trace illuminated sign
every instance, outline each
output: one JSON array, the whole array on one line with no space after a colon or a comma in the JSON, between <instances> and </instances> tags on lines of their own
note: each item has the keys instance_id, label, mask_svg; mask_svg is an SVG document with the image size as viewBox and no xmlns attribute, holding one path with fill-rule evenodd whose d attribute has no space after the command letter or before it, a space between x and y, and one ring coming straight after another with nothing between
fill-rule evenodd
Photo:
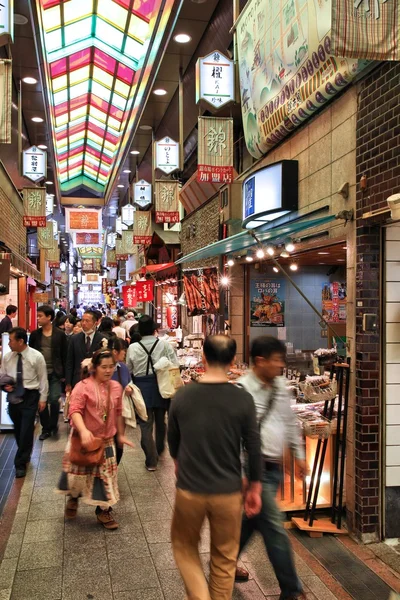
<instances>
[{"instance_id":1,"label":"illuminated sign","mask_svg":"<svg viewBox=\"0 0 400 600\"><path fill-rule=\"evenodd\" d=\"M13 0L0 0L0 38L4 35L9 35L13 42L14 34L13 6Z\"/></svg>"},{"instance_id":2,"label":"illuminated sign","mask_svg":"<svg viewBox=\"0 0 400 600\"><path fill-rule=\"evenodd\" d=\"M31 146L31 147L23 151L23 176L29 179L34 182L38 182L40 180L46 177L47 167L47 153L35 146Z\"/></svg>"},{"instance_id":3,"label":"illuminated sign","mask_svg":"<svg viewBox=\"0 0 400 600\"><path fill-rule=\"evenodd\" d=\"M235 75L234 62L218 51L215 51L206 56L199 58L196 64L196 102L199 103L201 99L207 102L216 108L220 108L235 100L235 91L234 87Z\"/></svg>"},{"instance_id":4,"label":"illuminated sign","mask_svg":"<svg viewBox=\"0 0 400 600\"><path fill-rule=\"evenodd\" d=\"M166 137L156 142L156 167L165 173L169 174L179 168L179 146L177 142L168 137Z\"/></svg>"}]
</instances>

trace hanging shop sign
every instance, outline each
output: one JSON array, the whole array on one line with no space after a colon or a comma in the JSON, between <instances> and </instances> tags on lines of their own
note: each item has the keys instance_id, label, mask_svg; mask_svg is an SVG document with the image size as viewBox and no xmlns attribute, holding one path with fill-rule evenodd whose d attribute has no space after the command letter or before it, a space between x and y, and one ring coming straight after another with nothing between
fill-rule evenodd
<instances>
[{"instance_id":1,"label":"hanging shop sign","mask_svg":"<svg viewBox=\"0 0 400 600\"><path fill-rule=\"evenodd\" d=\"M115 267L119 266L118 265L116 257L116 253L115 249L111 249L107 250L106 259L107 257L107 266L110 268Z\"/></svg>"},{"instance_id":2,"label":"hanging shop sign","mask_svg":"<svg viewBox=\"0 0 400 600\"><path fill-rule=\"evenodd\" d=\"M50 219L48 220L51 221L53 228L53 238L57 240L58 242L58 223L56 220Z\"/></svg>"},{"instance_id":3,"label":"hanging shop sign","mask_svg":"<svg viewBox=\"0 0 400 600\"><path fill-rule=\"evenodd\" d=\"M298 161L285 160L278 163L273 164L256 171L244 180L242 188L243 228L252 229L278 218L298 209Z\"/></svg>"},{"instance_id":4,"label":"hanging shop sign","mask_svg":"<svg viewBox=\"0 0 400 600\"><path fill-rule=\"evenodd\" d=\"M123 206L121 210L121 213L122 223L128 226L129 226L133 225L134 221L135 212L135 208L132 204L128 204L124 206Z\"/></svg>"},{"instance_id":5,"label":"hanging shop sign","mask_svg":"<svg viewBox=\"0 0 400 600\"><path fill-rule=\"evenodd\" d=\"M259 158L315 113L354 79L362 67L357 60L333 57L331 49L331 2L316 2L312 0L305 0L301 3L289 2L261 2L257 0L249 0L236 23L243 127L247 147L252 156Z\"/></svg>"},{"instance_id":6,"label":"hanging shop sign","mask_svg":"<svg viewBox=\"0 0 400 600\"><path fill-rule=\"evenodd\" d=\"M178 325L178 307L175 303L174 305L171 305L167 306L167 313L166 311L167 319L167 324L170 329L177 329Z\"/></svg>"},{"instance_id":7,"label":"hanging shop sign","mask_svg":"<svg viewBox=\"0 0 400 600\"><path fill-rule=\"evenodd\" d=\"M152 203L152 185L143 179L142 179L134 184L134 203L142 209L147 209Z\"/></svg>"},{"instance_id":8,"label":"hanging shop sign","mask_svg":"<svg viewBox=\"0 0 400 600\"><path fill-rule=\"evenodd\" d=\"M23 205L24 209L23 224L26 227L46 227L46 188L31 187L23 188Z\"/></svg>"},{"instance_id":9,"label":"hanging shop sign","mask_svg":"<svg viewBox=\"0 0 400 600\"><path fill-rule=\"evenodd\" d=\"M42 150L36 146L31 146L31 147L23 151L23 176L29 179L34 182L36 182L46 177L47 169L47 155L46 151Z\"/></svg>"},{"instance_id":10,"label":"hanging shop sign","mask_svg":"<svg viewBox=\"0 0 400 600\"><path fill-rule=\"evenodd\" d=\"M94 273L86 275L86 282L95 283L99 283L99 275L97 274L92 274Z\"/></svg>"},{"instance_id":11,"label":"hanging shop sign","mask_svg":"<svg viewBox=\"0 0 400 600\"><path fill-rule=\"evenodd\" d=\"M60 251L57 243L54 239L53 241L53 245L51 248L47 248L45 251L46 255L46 261L48 261L50 269L51 268L59 268L60 266Z\"/></svg>"},{"instance_id":12,"label":"hanging shop sign","mask_svg":"<svg viewBox=\"0 0 400 600\"><path fill-rule=\"evenodd\" d=\"M250 327L284 327L285 287L285 279L273 278L275 279L252 279L250 283Z\"/></svg>"},{"instance_id":13,"label":"hanging shop sign","mask_svg":"<svg viewBox=\"0 0 400 600\"><path fill-rule=\"evenodd\" d=\"M103 251L102 247L94 247L85 246L81 247L77 247L78 253L82 258L101 258Z\"/></svg>"},{"instance_id":14,"label":"hanging shop sign","mask_svg":"<svg viewBox=\"0 0 400 600\"><path fill-rule=\"evenodd\" d=\"M155 223L179 223L179 195L180 185L179 181L173 180L157 180L155 183Z\"/></svg>"},{"instance_id":15,"label":"hanging shop sign","mask_svg":"<svg viewBox=\"0 0 400 600\"><path fill-rule=\"evenodd\" d=\"M112 291L116 286L116 281L112 279L108 279L104 278L102 280L102 294L110 294Z\"/></svg>"},{"instance_id":16,"label":"hanging shop sign","mask_svg":"<svg viewBox=\"0 0 400 600\"><path fill-rule=\"evenodd\" d=\"M89 232L83 233L84 232L80 232L73 234L73 237L75 246L102 246L102 237L100 233L93 233Z\"/></svg>"},{"instance_id":17,"label":"hanging shop sign","mask_svg":"<svg viewBox=\"0 0 400 600\"><path fill-rule=\"evenodd\" d=\"M216 108L220 108L235 100L235 71L234 62L218 51L215 51L206 56L199 58L196 63L196 104L203 100Z\"/></svg>"},{"instance_id":18,"label":"hanging shop sign","mask_svg":"<svg viewBox=\"0 0 400 600\"><path fill-rule=\"evenodd\" d=\"M198 117L198 156L197 181L205 183L231 183L233 180L233 118Z\"/></svg>"},{"instance_id":19,"label":"hanging shop sign","mask_svg":"<svg viewBox=\"0 0 400 600\"><path fill-rule=\"evenodd\" d=\"M41 292L43 293L33 293L32 296L33 302L37 303L41 305L47 304L49 300L49 294L45 292Z\"/></svg>"},{"instance_id":20,"label":"hanging shop sign","mask_svg":"<svg viewBox=\"0 0 400 600\"><path fill-rule=\"evenodd\" d=\"M154 299L154 281L151 280L147 281L138 281L136 284L136 294L137 302L152 302Z\"/></svg>"},{"instance_id":21,"label":"hanging shop sign","mask_svg":"<svg viewBox=\"0 0 400 600\"><path fill-rule=\"evenodd\" d=\"M80 233L101 233L102 229L101 210L88 208L75 208L65 207L66 232L73 233L71 232Z\"/></svg>"},{"instance_id":22,"label":"hanging shop sign","mask_svg":"<svg viewBox=\"0 0 400 600\"><path fill-rule=\"evenodd\" d=\"M156 147L156 168L162 171L167 174L169 174L178 169L179 169L179 147L178 143L173 140L169 137L166 137L156 142L155 141Z\"/></svg>"},{"instance_id":23,"label":"hanging shop sign","mask_svg":"<svg viewBox=\"0 0 400 600\"><path fill-rule=\"evenodd\" d=\"M218 273L216 267L209 268L188 270L183 271L183 282L187 305L188 316L195 316L205 314L214 314L218 312L219 308L219 290Z\"/></svg>"},{"instance_id":24,"label":"hanging shop sign","mask_svg":"<svg viewBox=\"0 0 400 600\"><path fill-rule=\"evenodd\" d=\"M0 295L5 295L9 293L10 272L11 262L11 255L8 253L0 253Z\"/></svg>"},{"instance_id":25,"label":"hanging shop sign","mask_svg":"<svg viewBox=\"0 0 400 600\"><path fill-rule=\"evenodd\" d=\"M138 211L136 215L133 232L134 236L133 240L134 244L139 244L150 245L152 238L152 230L151 211Z\"/></svg>"},{"instance_id":26,"label":"hanging shop sign","mask_svg":"<svg viewBox=\"0 0 400 600\"><path fill-rule=\"evenodd\" d=\"M123 302L125 308L135 308L137 304L136 285L131 285L133 286L127 285L129 286L122 286L122 290Z\"/></svg>"},{"instance_id":27,"label":"hanging shop sign","mask_svg":"<svg viewBox=\"0 0 400 600\"><path fill-rule=\"evenodd\" d=\"M398 0L332 0L332 22L331 53L336 56L357 59L383 61L387 60L400 61L400 29L398 9L399 9Z\"/></svg>"},{"instance_id":28,"label":"hanging shop sign","mask_svg":"<svg viewBox=\"0 0 400 600\"><path fill-rule=\"evenodd\" d=\"M12 100L12 61L7 59L3 60L0 60L0 144L11 144L11 131L12 127L11 122Z\"/></svg>"},{"instance_id":29,"label":"hanging shop sign","mask_svg":"<svg viewBox=\"0 0 400 600\"><path fill-rule=\"evenodd\" d=\"M0 5L0 40L2 36L8 36L13 43L14 37L14 21L13 8L14 4L13 0L1 0Z\"/></svg>"},{"instance_id":30,"label":"hanging shop sign","mask_svg":"<svg viewBox=\"0 0 400 600\"><path fill-rule=\"evenodd\" d=\"M50 249L54 247L53 225L52 221L47 221L46 227L41 227L37 229L37 233L38 247L41 249Z\"/></svg>"},{"instance_id":31,"label":"hanging shop sign","mask_svg":"<svg viewBox=\"0 0 400 600\"><path fill-rule=\"evenodd\" d=\"M99 273L101 270L101 259L95 259L85 258L83 259L82 260L82 273Z\"/></svg>"},{"instance_id":32,"label":"hanging shop sign","mask_svg":"<svg viewBox=\"0 0 400 600\"><path fill-rule=\"evenodd\" d=\"M129 259L129 255L124 252L122 241L121 239L117 239L116 242L115 252L115 256L117 261L125 261Z\"/></svg>"},{"instance_id":33,"label":"hanging shop sign","mask_svg":"<svg viewBox=\"0 0 400 600\"><path fill-rule=\"evenodd\" d=\"M136 253L136 248L137 248L134 242L133 230L127 230L122 232L122 251L123 253L128 255L132 255Z\"/></svg>"},{"instance_id":34,"label":"hanging shop sign","mask_svg":"<svg viewBox=\"0 0 400 600\"><path fill-rule=\"evenodd\" d=\"M112 232L107 234L107 246L111 248L115 248L115 244L117 237L117 236L116 232Z\"/></svg>"},{"instance_id":35,"label":"hanging shop sign","mask_svg":"<svg viewBox=\"0 0 400 600\"><path fill-rule=\"evenodd\" d=\"M46 194L46 217L47 217L53 214L54 208L54 195L52 194Z\"/></svg>"}]
</instances>

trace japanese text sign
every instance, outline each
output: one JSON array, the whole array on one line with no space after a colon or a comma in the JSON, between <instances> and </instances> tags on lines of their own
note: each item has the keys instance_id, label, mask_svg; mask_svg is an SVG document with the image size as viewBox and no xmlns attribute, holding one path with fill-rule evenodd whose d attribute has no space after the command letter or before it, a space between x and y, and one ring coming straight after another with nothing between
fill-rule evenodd
<instances>
[{"instance_id":1,"label":"japanese text sign","mask_svg":"<svg viewBox=\"0 0 400 600\"><path fill-rule=\"evenodd\" d=\"M151 280L147 281L138 281L136 284L136 297L138 302L152 302L154 299L154 281Z\"/></svg>"},{"instance_id":2,"label":"japanese text sign","mask_svg":"<svg viewBox=\"0 0 400 600\"><path fill-rule=\"evenodd\" d=\"M151 211L137 211L134 225L133 234L134 234L133 241L134 244L143 244L147 245L151 243L152 237L152 232Z\"/></svg>"},{"instance_id":3,"label":"japanese text sign","mask_svg":"<svg viewBox=\"0 0 400 600\"><path fill-rule=\"evenodd\" d=\"M93 233L89 232L85 233L81 232L77 232L74 237L75 245L78 246L102 246L102 239L100 233Z\"/></svg>"},{"instance_id":4,"label":"japanese text sign","mask_svg":"<svg viewBox=\"0 0 400 600\"><path fill-rule=\"evenodd\" d=\"M129 256L129 255L125 253L123 247L123 243L121 239L117 239L116 242L115 252L115 256L117 261L122 260L120 261L127 260L128 260Z\"/></svg>"},{"instance_id":5,"label":"japanese text sign","mask_svg":"<svg viewBox=\"0 0 400 600\"><path fill-rule=\"evenodd\" d=\"M235 79L235 71L234 62L218 51L215 51L206 56L199 58L196 64L196 102L203 100L207 102L216 108L220 108L235 99L235 89L234 85Z\"/></svg>"},{"instance_id":6,"label":"japanese text sign","mask_svg":"<svg viewBox=\"0 0 400 600\"><path fill-rule=\"evenodd\" d=\"M136 253L136 246L134 242L133 230L126 230L122 232L122 252L123 254L132 255Z\"/></svg>"},{"instance_id":7,"label":"japanese text sign","mask_svg":"<svg viewBox=\"0 0 400 600\"><path fill-rule=\"evenodd\" d=\"M155 223L179 223L179 192L180 186L179 181L157 180L155 183Z\"/></svg>"},{"instance_id":8,"label":"japanese text sign","mask_svg":"<svg viewBox=\"0 0 400 600\"><path fill-rule=\"evenodd\" d=\"M11 119L12 103L12 61L7 59L5 60L0 60L0 143L11 144L12 118Z\"/></svg>"},{"instance_id":9,"label":"japanese text sign","mask_svg":"<svg viewBox=\"0 0 400 600\"><path fill-rule=\"evenodd\" d=\"M136 286L122 286L122 290L123 302L125 308L135 308L137 303L137 291L136 289L137 283Z\"/></svg>"},{"instance_id":10,"label":"japanese text sign","mask_svg":"<svg viewBox=\"0 0 400 600\"><path fill-rule=\"evenodd\" d=\"M80 233L95 232L100 233L102 229L101 210L86 208L73 208L65 207L66 227L66 232L82 232Z\"/></svg>"},{"instance_id":11,"label":"japanese text sign","mask_svg":"<svg viewBox=\"0 0 400 600\"><path fill-rule=\"evenodd\" d=\"M272 279L252 279L250 283L250 327L284 327L285 288L285 280L276 278Z\"/></svg>"},{"instance_id":12,"label":"japanese text sign","mask_svg":"<svg viewBox=\"0 0 400 600\"><path fill-rule=\"evenodd\" d=\"M198 158L197 181L205 183L231 183L233 180L233 120L229 118L199 117L198 122Z\"/></svg>"},{"instance_id":13,"label":"japanese text sign","mask_svg":"<svg viewBox=\"0 0 400 600\"><path fill-rule=\"evenodd\" d=\"M0 0L0 38L4 35L8 35L13 42L14 32L13 5L13 0Z\"/></svg>"},{"instance_id":14,"label":"japanese text sign","mask_svg":"<svg viewBox=\"0 0 400 600\"><path fill-rule=\"evenodd\" d=\"M36 182L46 177L47 165L47 155L46 151L40 149L35 146L31 146L31 147L23 151L23 176L31 180L31 181Z\"/></svg>"},{"instance_id":15,"label":"japanese text sign","mask_svg":"<svg viewBox=\"0 0 400 600\"><path fill-rule=\"evenodd\" d=\"M156 167L165 173L169 174L179 168L179 146L177 142L168 137L166 137L156 142Z\"/></svg>"},{"instance_id":16,"label":"japanese text sign","mask_svg":"<svg viewBox=\"0 0 400 600\"><path fill-rule=\"evenodd\" d=\"M109 268L118 266L117 265L116 253L115 249L111 249L107 250L107 265Z\"/></svg>"},{"instance_id":17,"label":"japanese text sign","mask_svg":"<svg viewBox=\"0 0 400 600\"><path fill-rule=\"evenodd\" d=\"M152 203L152 185L143 179L138 181L138 182L134 184L134 203L142 209L148 208Z\"/></svg>"},{"instance_id":18,"label":"japanese text sign","mask_svg":"<svg viewBox=\"0 0 400 600\"><path fill-rule=\"evenodd\" d=\"M25 227L46 227L46 189L44 188L32 187L34 188L23 188L23 200L24 212L23 223Z\"/></svg>"},{"instance_id":19,"label":"japanese text sign","mask_svg":"<svg viewBox=\"0 0 400 600\"><path fill-rule=\"evenodd\" d=\"M53 231L54 233L53 224L51 221L47 221L46 227L42 227L38 228L37 233L38 247L41 249L49 249L54 247L54 238Z\"/></svg>"}]
</instances>

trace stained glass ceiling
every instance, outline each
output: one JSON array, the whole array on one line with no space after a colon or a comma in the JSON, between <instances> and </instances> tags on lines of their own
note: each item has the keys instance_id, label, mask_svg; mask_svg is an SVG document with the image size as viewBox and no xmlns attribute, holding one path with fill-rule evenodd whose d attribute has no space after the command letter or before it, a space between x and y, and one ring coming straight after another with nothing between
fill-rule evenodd
<instances>
[{"instance_id":1,"label":"stained glass ceiling","mask_svg":"<svg viewBox=\"0 0 400 600\"><path fill-rule=\"evenodd\" d=\"M36 0L41 27L41 36L44 55L48 97L54 147L61 192L68 193L83 187L99 196L104 194L116 163L120 158L120 150L128 142L138 102L148 79L174 0ZM152 50L147 54L150 44Z\"/></svg>"}]
</instances>

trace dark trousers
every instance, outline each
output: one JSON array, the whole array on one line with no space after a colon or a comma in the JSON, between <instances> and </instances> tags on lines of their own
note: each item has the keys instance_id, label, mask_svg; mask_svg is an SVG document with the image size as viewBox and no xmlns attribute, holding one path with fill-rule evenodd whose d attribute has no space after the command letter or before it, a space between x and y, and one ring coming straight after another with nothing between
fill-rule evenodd
<instances>
[{"instance_id":1,"label":"dark trousers","mask_svg":"<svg viewBox=\"0 0 400 600\"><path fill-rule=\"evenodd\" d=\"M46 407L40 414L40 421L42 428L42 432L50 433L58 430L59 408L59 399L61 395L61 383L58 377L53 372L48 376L49 390Z\"/></svg>"},{"instance_id":2,"label":"dark trousers","mask_svg":"<svg viewBox=\"0 0 400 600\"><path fill-rule=\"evenodd\" d=\"M15 468L24 468L30 460L33 445L33 441L35 421L38 405L40 395L38 390L29 390L25 389L23 402L18 404L9 404L9 414L14 426L14 433L18 448L14 461Z\"/></svg>"},{"instance_id":3,"label":"dark trousers","mask_svg":"<svg viewBox=\"0 0 400 600\"><path fill-rule=\"evenodd\" d=\"M123 447L124 446L120 447L118 445L117 433L114 437L114 442L116 450L116 457L117 465L119 465L122 459L123 453Z\"/></svg>"},{"instance_id":4,"label":"dark trousers","mask_svg":"<svg viewBox=\"0 0 400 600\"><path fill-rule=\"evenodd\" d=\"M146 457L145 463L147 467L156 467L158 462L158 457L164 451L166 430L165 417L168 409L158 407L152 408L147 407L148 421L139 420L139 423L141 431L141 445ZM155 441L153 435L153 430L155 427Z\"/></svg>"}]
</instances>

